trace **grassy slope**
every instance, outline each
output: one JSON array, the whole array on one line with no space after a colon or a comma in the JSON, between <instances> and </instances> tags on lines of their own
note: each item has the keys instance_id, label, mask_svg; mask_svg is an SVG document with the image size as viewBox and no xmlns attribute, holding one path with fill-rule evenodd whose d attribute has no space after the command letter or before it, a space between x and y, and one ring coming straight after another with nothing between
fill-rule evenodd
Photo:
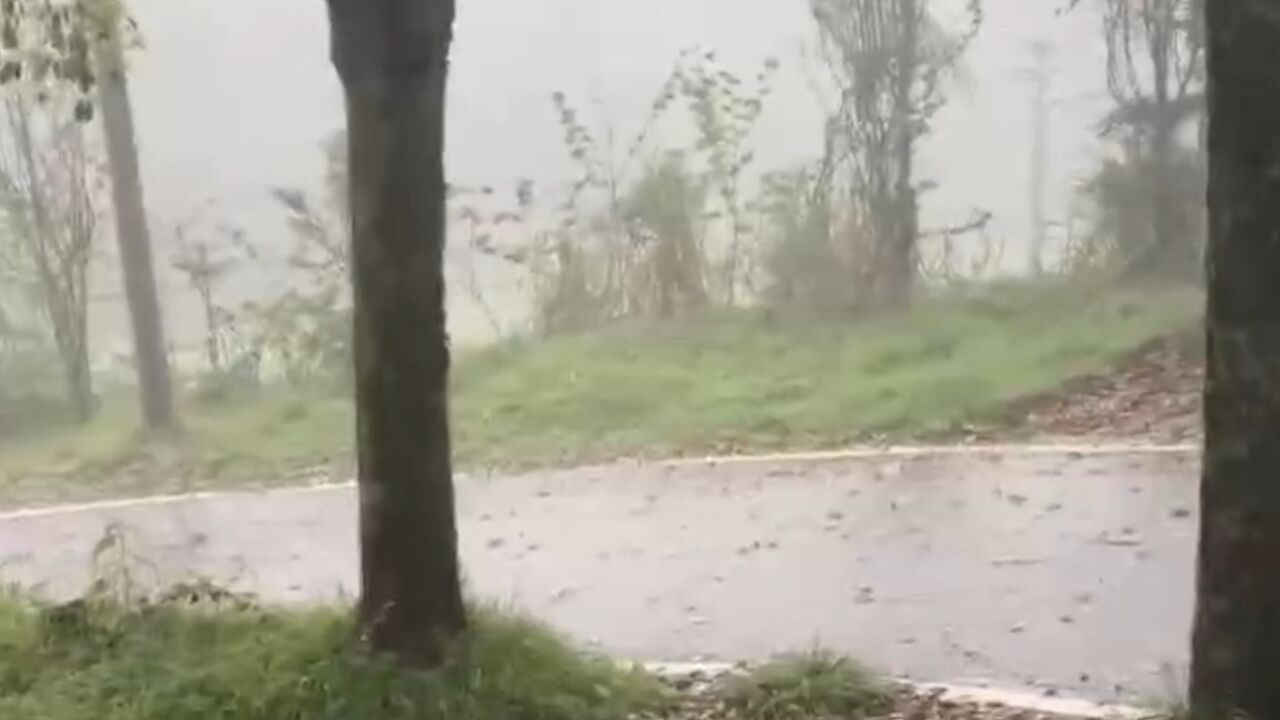
<instances>
[{"instance_id":1,"label":"grassy slope","mask_svg":"<svg viewBox=\"0 0 1280 720\"><path fill-rule=\"evenodd\" d=\"M1192 324L1200 308L1196 292L1171 290L1104 294L1065 288L1009 288L923 303L905 317L840 325L782 325L742 315L674 325L619 329L583 336L505 346L460 356L454 375L455 448L461 464L518 466L602 459L625 454L827 446L877 434L916 436L995 418L1010 400L1054 388L1071 377L1099 371L1145 341ZM0 496L16 477L48 476L109 483L113 492L155 490L178 478L187 488L276 478L298 468L349 457L352 413L346 401L276 393L256 401L184 410L189 436L182 451L172 459L141 452L134 438L136 425L126 409L110 410L84 430L0 445Z\"/></svg>"},{"instance_id":2,"label":"grassy slope","mask_svg":"<svg viewBox=\"0 0 1280 720\"><path fill-rule=\"evenodd\" d=\"M779 330L745 319L557 340L531 348L488 353L460 369L455 404L458 452L467 461L492 463L551 462L642 451L657 454L692 450L806 447L851 441L875 433L911 436L946 430L963 423L994 419L1010 400L1057 387L1067 379L1103 369L1148 340L1192 324L1200 303L1193 292L1171 291L1096 296L1065 288L1031 293L1017 289L923 304L906 317L841 327L817 326Z\"/></svg>"},{"instance_id":3,"label":"grassy slope","mask_svg":"<svg viewBox=\"0 0 1280 720\"><path fill-rule=\"evenodd\" d=\"M473 628L455 663L434 674L407 673L368 658L357 649L347 612L335 610L287 611L223 607L216 610L162 605L135 612L91 605L83 612L52 611L14 599L0 599L0 717L48 720L282 720L289 717L310 720L606 720L617 720L666 702L658 684L648 675L620 670L609 661L580 654L536 624L488 610L473 613Z\"/></svg>"}]
</instances>

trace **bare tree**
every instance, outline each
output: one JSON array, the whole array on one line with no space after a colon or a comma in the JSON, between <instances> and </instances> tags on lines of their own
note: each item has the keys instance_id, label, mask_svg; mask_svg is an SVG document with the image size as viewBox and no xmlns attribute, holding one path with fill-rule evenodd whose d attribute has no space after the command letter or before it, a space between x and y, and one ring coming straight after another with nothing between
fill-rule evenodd
<instances>
[{"instance_id":1,"label":"bare tree","mask_svg":"<svg viewBox=\"0 0 1280 720\"><path fill-rule=\"evenodd\" d=\"M1280 286L1274 274L1280 265L1280 64L1280 0L1207 0L1209 104L1208 270L1207 359L1204 404L1205 428L1197 589L1190 689L1192 718L1280 718L1280 574L1275 569L1280 550L1280 310Z\"/></svg>"},{"instance_id":2,"label":"bare tree","mask_svg":"<svg viewBox=\"0 0 1280 720\"><path fill-rule=\"evenodd\" d=\"M318 290L326 291L347 283L350 275L351 220L348 201L349 185L346 152L346 131L333 134L324 145L326 163L323 192L317 200L299 188L273 188L272 195L288 213L287 221L297 241L288 259L293 268L306 272Z\"/></svg>"},{"instance_id":3,"label":"bare tree","mask_svg":"<svg viewBox=\"0 0 1280 720\"><path fill-rule=\"evenodd\" d=\"M372 648L412 665L437 665L465 626L458 561L447 402L449 347L445 320L444 251L446 224L446 187L443 164L446 81L455 8L453 0L328 0L332 31L332 58L345 90L348 125L354 314L354 338L362 583L360 620Z\"/></svg>"},{"instance_id":4,"label":"bare tree","mask_svg":"<svg viewBox=\"0 0 1280 720\"><path fill-rule=\"evenodd\" d=\"M1129 260L1131 271L1152 272L1190 278L1198 269L1196 214L1178 193L1177 175L1186 170L1178 149L1178 133L1201 113L1204 99L1204 0L1105 0L1103 17L1107 48L1107 87L1118 107L1105 119L1104 134L1120 135L1137 147L1150 185L1149 220L1151 228L1149 248Z\"/></svg>"},{"instance_id":5,"label":"bare tree","mask_svg":"<svg viewBox=\"0 0 1280 720\"><path fill-rule=\"evenodd\" d=\"M124 50L134 26L125 13L122 0L8 0L0 4L0 84L33 85L75 98L74 118L88 122L95 115L94 93L100 103L115 209L125 291L133 327L135 357L144 419L149 430L168 430L176 424L171 383L142 190L138 153L128 90Z\"/></svg>"},{"instance_id":6,"label":"bare tree","mask_svg":"<svg viewBox=\"0 0 1280 720\"><path fill-rule=\"evenodd\" d=\"M220 227L217 232L221 235L222 242L213 241L207 236L192 237L193 229L186 224L180 224L174 231L177 250L171 262L172 267L181 273L200 300L206 324L206 358L212 371L221 371L224 365L224 326L229 323L228 313L217 301L215 293L222 280L238 265L238 257L229 253L233 251L243 252L253 258L253 252L246 242L244 232L236 228Z\"/></svg>"},{"instance_id":7,"label":"bare tree","mask_svg":"<svg viewBox=\"0 0 1280 720\"><path fill-rule=\"evenodd\" d=\"M97 169L86 149L82 126L48 105L38 108L17 93L4 100L6 127L4 142L0 144L0 190L10 229L20 239L22 259L32 272L61 363L68 399L81 423L91 418L95 404L89 358L87 271L99 229L96 204Z\"/></svg>"},{"instance_id":8,"label":"bare tree","mask_svg":"<svg viewBox=\"0 0 1280 720\"><path fill-rule=\"evenodd\" d=\"M879 307L903 307L911 301L916 271L920 184L916 176L914 160L918 142L929 133L931 119L946 101L942 82L978 30L983 15L978 0L968 2L969 25L959 33L949 32L938 25L930 11L930 0L809 0L828 66L841 92L837 108L827 125L826 149L818 184L824 192L835 183L838 171L846 174L842 184L849 194L850 233L870 235L865 277L853 279L866 287L866 302Z\"/></svg>"}]
</instances>

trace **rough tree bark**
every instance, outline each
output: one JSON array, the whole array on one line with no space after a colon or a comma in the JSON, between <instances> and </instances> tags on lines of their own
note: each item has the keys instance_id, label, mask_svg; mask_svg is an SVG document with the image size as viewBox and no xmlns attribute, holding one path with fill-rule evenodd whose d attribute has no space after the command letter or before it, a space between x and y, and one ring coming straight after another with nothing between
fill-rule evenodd
<instances>
[{"instance_id":1,"label":"rough tree bark","mask_svg":"<svg viewBox=\"0 0 1280 720\"><path fill-rule=\"evenodd\" d=\"M133 332L135 358L144 422L149 431L168 431L175 426L170 372L157 290L149 229L146 216L135 131L126 75L123 50L117 27L104 30L96 48L102 121L112 186L124 286Z\"/></svg>"},{"instance_id":2,"label":"rough tree bark","mask_svg":"<svg viewBox=\"0 0 1280 720\"><path fill-rule=\"evenodd\" d=\"M1215 720L1236 716L1267 720L1280 717L1280 522L1280 280L1280 73L1280 0L1209 0L1206 7L1209 32L1209 210L1207 360L1201 525L1190 694L1193 716Z\"/></svg>"},{"instance_id":3,"label":"rough tree bark","mask_svg":"<svg viewBox=\"0 0 1280 720\"><path fill-rule=\"evenodd\" d=\"M353 248L354 328L362 578L360 619L373 651L389 653L406 663L423 667L439 663L465 624L458 563L447 407L448 343L445 321L443 255L445 238L444 117L446 80L454 10L454 0L328 0L332 31L332 59L344 86L347 110Z\"/></svg>"}]
</instances>

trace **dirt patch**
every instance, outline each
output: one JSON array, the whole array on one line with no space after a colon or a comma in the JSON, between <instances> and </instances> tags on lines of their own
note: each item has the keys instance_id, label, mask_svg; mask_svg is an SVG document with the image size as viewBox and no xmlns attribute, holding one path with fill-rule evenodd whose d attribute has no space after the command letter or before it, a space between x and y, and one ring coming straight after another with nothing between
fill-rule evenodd
<instances>
[{"instance_id":1,"label":"dirt patch","mask_svg":"<svg viewBox=\"0 0 1280 720\"><path fill-rule=\"evenodd\" d=\"M1164 443L1194 442L1201 436L1201 397L1203 378L1203 355L1198 334L1181 334L1154 341L1136 351L1117 366L1112 372L1075 379L1056 392L1029 398L1014 404L1007 415L1017 432L1045 438L1083 438L1105 440L1142 440Z\"/></svg>"}]
</instances>

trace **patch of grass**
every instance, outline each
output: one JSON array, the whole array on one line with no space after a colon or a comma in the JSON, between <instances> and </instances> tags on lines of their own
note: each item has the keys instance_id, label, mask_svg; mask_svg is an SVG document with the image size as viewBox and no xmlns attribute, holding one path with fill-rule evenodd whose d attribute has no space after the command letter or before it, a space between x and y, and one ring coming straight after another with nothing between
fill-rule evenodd
<instances>
[{"instance_id":1,"label":"patch of grass","mask_svg":"<svg viewBox=\"0 0 1280 720\"><path fill-rule=\"evenodd\" d=\"M879 434L903 437L945 432L963 424L997 420L1010 400L1054 389L1072 377L1101 371L1149 340L1193 325L1199 311L1199 294L1188 289L1104 294L1070 286L1012 286L924 302L905 315L837 325L780 326L743 313L704 321L559 338L515 350L497 349L460 365L454 399L456 449L463 462L486 465L543 464L637 453L663 454L689 451L769 449L840 444Z\"/></svg>"},{"instance_id":2,"label":"patch of grass","mask_svg":"<svg viewBox=\"0 0 1280 720\"><path fill-rule=\"evenodd\" d=\"M0 600L0 717L51 720L375 720L618 720L634 713L661 708L667 700L658 681L638 671L623 671L609 661L582 654L536 623L488 608L472 611L472 628L454 660L440 670L427 673L400 670L360 651L348 611L332 609L278 610L238 606L201 607L164 604L132 609L96 603L51 608L13 599Z\"/></svg>"},{"instance_id":3,"label":"patch of grass","mask_svg":"<svg viewBox=\"0 0 1280 720\"><path fill-rule=\"evenodd\" d=\"M949 292L897 316L835 323L776 322L758 313L736 312L665 324L629 324L577 336L507 342L493 348L459 353L453 378L454 445L459 465L513 468L607 460L618 456L813 448L883 437L903 439L949 433L968 425L998 424L1011 401L1056 389L1071 378L1101 372L1148 341L1195 326L1201 307L1200 293L1191 289L1106 290L1062 284L1010 285ZM170 457L138 444L132 402L115 405L87 427L0 445L0 497L20 497L15 480L46 482L53 498L280 482L300 468L350 461L354 425L350 402L330 394L265 390L258 398L182 407L187 434Z\"/></svg>"},{"instance_id":4,"label":"patch of grass","mask_svg":"<svg viewBox=\"0 0 1280 720\"><path fill-rule=\"evenodd\" d=\"M721 700L744 720L808 720L814 718L845 718L849 720L883 715L892 708L892 696L885 684L864 668L850 659L820 651L782 657L751 669L743 675L729 677L720 692Z\"/></svg>"},{"instance_id":5,"label":"patch of grass","mask_svg":"<svg viewBox=\"0 0 1280 720\"><path fill-rule=\"evenodd\" d=\"M316 393L269 392L252 400L211 404L190 402L181 405L182 432L174 438L146 442L139 428L133 397L114 398L92 422L80 427L65 427L45 434L18 438L0 445L0 497L40 502L52 499L80 499L93 496L194 490L231 485L271 484L302 468L345 462L352 455L353 416L350 401Z\"/></svg>"}]
</instances>

